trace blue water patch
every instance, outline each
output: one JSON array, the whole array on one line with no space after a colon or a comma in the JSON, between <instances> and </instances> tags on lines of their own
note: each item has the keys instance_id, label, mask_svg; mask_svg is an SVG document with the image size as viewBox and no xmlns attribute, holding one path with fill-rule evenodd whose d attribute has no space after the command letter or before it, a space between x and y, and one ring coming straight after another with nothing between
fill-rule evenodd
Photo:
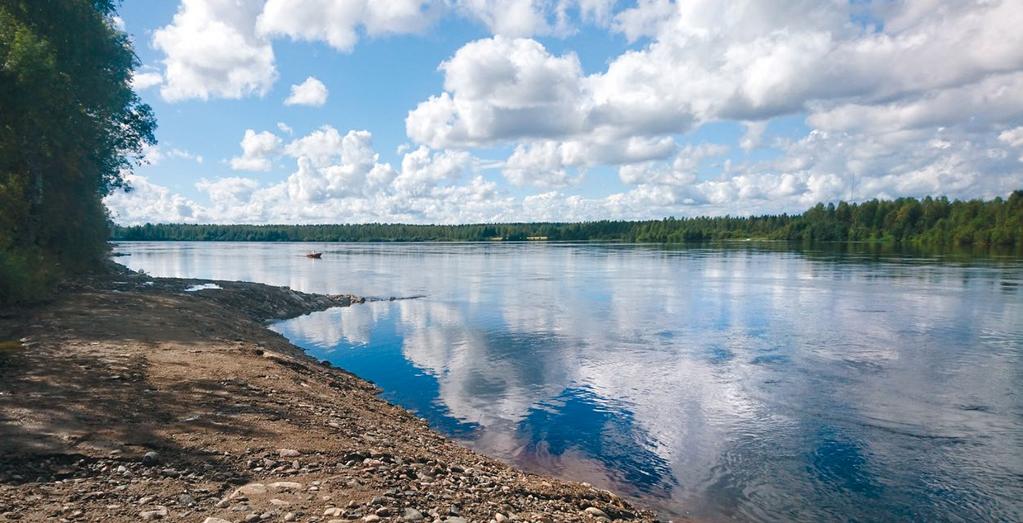
<instances>
[{"instance_id":1,"label":"blue water patch","mask_svg":"<svg viewBox=\"0 0 1023 523\"><path fill-rule=\"evenodd\" d=\"M676 482L668 462L653 451L654 442L626 407L617 405L584 387L571 387L557 397L531 409L525 419L518 425L518 436L528 442L524 450L528 453L562 456L571 451L600 462L606 471L618 481L642 492L664 496Z\"/></svg>"},{"instance_id":2,"label":"blue water patch","mask_svg":"<svg viewBox=\"0 0 1023 523\"><path fill-rule=\"evenodd\" d=\"M454 437L469 438L479 429L478 425L452 417L443 403L439 401L439 384L436 377L416 367L402 355L402 339L395 322L379 321L374 323L371 333L372 344L362 344L345 341L326 347L303 339L300 333L289 328L289 323L285 322L277 325L276 329L315 357L347 370L374 383L382 389L382 397L396 404L401 405L427 420L432 426ZM336 322L336 314L341 311L335 310L312 314L306 318L321 318L320 324L331 325Z\"/></svg>"}]
</instances>

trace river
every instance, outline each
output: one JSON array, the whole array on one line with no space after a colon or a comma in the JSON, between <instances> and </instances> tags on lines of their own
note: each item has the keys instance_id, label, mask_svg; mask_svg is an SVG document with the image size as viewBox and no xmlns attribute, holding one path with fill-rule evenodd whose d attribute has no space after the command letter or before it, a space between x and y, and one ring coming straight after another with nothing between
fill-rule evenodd
<instances>
[{"instance_id":1,"label":"river","mask_svg":"<svg viewBox=\"0 0 1023 523\"><path fill-rule=\"evenodd\" d=\"M444 244L145 243L127 242L115 246L125 265L158 276L257 281L312 292L422 298L378 302L319 312L272 326L308 352L380 385L385 398L416 412L440 431L476 449L524 468L610 488L665 513L708 520L801 521L840 520L1021 520L1023 510L1023 258L888 252L873 248L797 249L771 244L741 243L697 247L524 243ZM319 261L302 256L308 250L325 252Z\"/></svg>"}]
</instances>

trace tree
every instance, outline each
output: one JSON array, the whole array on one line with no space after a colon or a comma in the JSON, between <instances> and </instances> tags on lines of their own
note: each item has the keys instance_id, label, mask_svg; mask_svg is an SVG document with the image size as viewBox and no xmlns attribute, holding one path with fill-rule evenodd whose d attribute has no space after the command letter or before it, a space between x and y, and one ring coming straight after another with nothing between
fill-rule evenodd
<instances>
[{"instance_id":1,"label":"tree","mask_svg":"<svg viewBox=\"0 0 1023 523\"><path fill-rule=\"evenodd\" d=\"M0 303L25 300L62 275L98 268L107 249L108 221L101 199L113 189L125 185L125 175L138 162L145 145L155 144L155 120L149 105L143 104L131 88L132 71L139 65L128 36L114 27L115 2L111 0L3 0L0 4Z\"/></svg>"}]
</instances>

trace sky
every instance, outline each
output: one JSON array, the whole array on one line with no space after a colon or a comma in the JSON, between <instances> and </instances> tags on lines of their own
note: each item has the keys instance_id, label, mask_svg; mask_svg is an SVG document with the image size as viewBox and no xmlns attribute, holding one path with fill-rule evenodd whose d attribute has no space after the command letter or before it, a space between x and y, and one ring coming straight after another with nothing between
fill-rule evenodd
<instances>
[{"instance_id":1,"label":"sky","mask_svg":"<svg viewBox=\"0 0 1023 523\"><path fill-rule=\"evenodd\" d=\"M817 203L931 195L955 198L994 198L1023 188L1023 2L1016 0L685 0L190 0L172 1L126 0L110 23L130 34L141 62L132 85L158 117L157 140L127 177L132 189L105 198L117 223L460 223L626 219L799 212Z\"/></svg>"}]
</instances>

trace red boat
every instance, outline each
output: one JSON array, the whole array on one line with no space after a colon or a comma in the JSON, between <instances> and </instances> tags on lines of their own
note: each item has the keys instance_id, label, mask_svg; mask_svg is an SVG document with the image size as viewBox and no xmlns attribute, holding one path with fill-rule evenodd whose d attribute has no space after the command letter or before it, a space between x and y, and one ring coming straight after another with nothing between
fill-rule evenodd
<instances>
[{"instance_id":1,"label":"red boat","mask_svg":"<svg viewBox=\"0 0 1023 523\"><path fill-rule=\"evenodd\" d=\"M311 252L304 255L308 258L319 259L321 258L323 253L321 252Z\"/></svg>"}]
</instances>

